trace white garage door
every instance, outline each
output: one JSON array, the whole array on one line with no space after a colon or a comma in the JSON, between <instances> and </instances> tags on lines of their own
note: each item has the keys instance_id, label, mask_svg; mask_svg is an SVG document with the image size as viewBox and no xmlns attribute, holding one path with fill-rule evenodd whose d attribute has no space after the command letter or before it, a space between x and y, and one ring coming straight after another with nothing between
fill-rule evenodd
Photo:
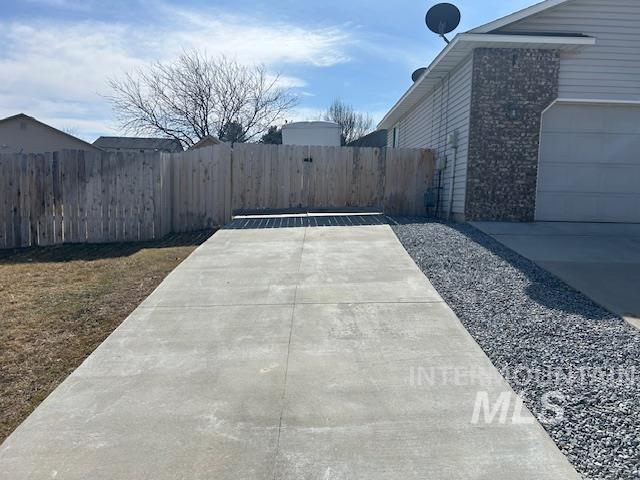
<instances>
[{"instance_id":1,"label":"white garage door","mask_svg":"<svg viewBox=\"0 0 640 480\"><path fill-rule=\"evenodd\" d=\"M557 104L543 115L536 209L536 219L542 221L611 222L640 222L640 106L627 106L607 104Z\"/></svg>"}]
</instances>

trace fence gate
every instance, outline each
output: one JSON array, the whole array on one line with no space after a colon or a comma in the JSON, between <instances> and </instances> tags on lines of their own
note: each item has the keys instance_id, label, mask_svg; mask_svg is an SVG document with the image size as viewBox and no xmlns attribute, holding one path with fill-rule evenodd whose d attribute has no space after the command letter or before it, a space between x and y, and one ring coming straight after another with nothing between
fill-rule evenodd
<instances>
[{"instance_id":1,"label":"fence gate","mask_svg":"<svg viewBox=\"0 0 640 480\"><path fill-rule=\"evenodd\" d=\"M256 213L270 211L312 211L358 209L378 209L387 213L402 213L408 215L420 215L425 213L423 198L433 175L434 159L432 152L426 150L335 147L316 147L272 145L245 145L235 145L232 154L232 204L234 213Z\"/></svg>"}]
</instances>

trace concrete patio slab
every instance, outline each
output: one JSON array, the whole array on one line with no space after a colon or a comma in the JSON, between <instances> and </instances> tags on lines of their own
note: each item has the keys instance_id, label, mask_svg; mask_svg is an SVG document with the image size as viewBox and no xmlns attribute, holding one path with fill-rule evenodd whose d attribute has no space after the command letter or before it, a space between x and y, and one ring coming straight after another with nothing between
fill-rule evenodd
<instances>
[{"instance_id":1,"label":"concrete patio slab","mask_svg":"<svg viewBox=\"0 0 640 480\"><path fill-rule=\"evenodd\" d=\"M304 479L575 479L580 478L528 410L524 409L514 423L517 397L409 257L388 226L373 226L220 231L184 262L0 447L0 469L4 478L15 480L55 478L59 480ZM511 406L507 422L471 422L479 391L494 399L506 393Z\"/></svg>"},{"instance_id":2,"label":"concrete patio slab","mask_svg":"<svg viewBox=\"0 0 640 480\"><path fill-rule=\"evenodd\" d=\"M610 311L626 318L634 326L633 318L640 317L640 234L640 224L611 224L538 222L529 224L492 222L472 222L474 226L523 256L528 258L564 281Z\"/></svg>"}]
</instances>

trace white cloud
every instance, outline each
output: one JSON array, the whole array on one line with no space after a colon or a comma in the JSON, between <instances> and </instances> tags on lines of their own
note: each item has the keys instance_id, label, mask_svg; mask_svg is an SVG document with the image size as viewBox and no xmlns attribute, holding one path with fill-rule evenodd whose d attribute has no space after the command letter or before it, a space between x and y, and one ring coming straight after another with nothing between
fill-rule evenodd
<instances>
[{"instance_id":1,"label":"white cloud","mask_svg":"<svg viewBox=\"0 0 640 480\"><path fill-rule=\"evenodd\" d=\"M282 88L301 88L307 85L307 82L302 79L296 77L284 75L280 75L276 78L277 77L273 75L269 77L269 81L277 80L276 84Z\"/></svg>"},{"instance_id":2,"label":"white cloud","mask_svg":"<svg viewBox=\"0 0 640 480\"><path fill-rule=\"evenodd\" d=\"M50 19L36 19L26 23L22 21L0 21L0 70L2 78L0 85L0 118L19 112L30 114L44 121L54 119L57 127L76 127L81 135L88 138L115 127L110 107L101 95L108 93L107 79L156 60L165 61L173 58L185 49L196 48L206 50L209 55L225 54L245 63L262 63L274 71L289 65L329 66L350 60L347 51L351 36L339 27L309 28L291 24L273 23L259 23L249 18L208 11L175 10L160 4L157 11L161 18L160 24L116 24L96 21L56 22ZM280 79L281 85L293 88L306 86L304 79L284 74ZM33 0L61 6L73 6L76 2L69 0Z\"/></svg>"},{"instance_id":3,"label":"white cloud","mask_svg":"<svg viewBox=\"0 0 640 480\"><path fill-rule=\"evenodd\" d=\"M31 25L16 23L1 26L0 39L6 47L6 56L0 59L0 69L3 73L2 93L12 92L33 93L44 99L83 100L89 95L103 90L106 77L143 64L143 58L136 56L129 46L136 39L122 26L114 26L98 23L88 22L75 25L52 25L44 23Z\"/></svg>"},{"instance_id":4,"label":"white cloud","mask_svg":"<svg viewBox=\"0 0 640 480\"><path fill-rule=\"evenodd\" d=\"M191 11L180 8L165 6L161 8L178 23L189 27L172 32L170 43L176 45L202 48L211 54L229 54L245 62L270 64L287 63L306 64L322 67L343 63L350 60L344 48L351 41L349 34L339 27L309 28L280 22L267 24L235 15L208 11Z\"/></svg>"}]
</instances>

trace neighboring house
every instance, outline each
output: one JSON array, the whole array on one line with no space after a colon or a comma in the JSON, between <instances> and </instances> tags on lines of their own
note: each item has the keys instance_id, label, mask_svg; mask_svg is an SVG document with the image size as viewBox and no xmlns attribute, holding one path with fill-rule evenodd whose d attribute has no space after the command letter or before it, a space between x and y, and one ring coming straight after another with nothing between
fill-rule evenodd
<instances>
[{"instance_id":1,"label":"neighboring house","mask_svg":"<svg viewBox=\"0 0 640 480\"><path fill-rule=\"evenodd\" d=\"M202 148L210 146L217 145L222 143L219 139L213 136L209 135L207 135L190 147L189 146L188 150L193 150Z\"/></svg>"},{"instance_id":2,"label":"neighboring house","mask_svg":"<svg viewBox=\"0 0 640 480\"><path fill-rule=\"evenodd\" d=\"M537 5L456 36L382 120L379 127L389 129L389 145L400 147L427 147L436 150L443 170L440 212L446 215L451 207L454 218L470 220L640 222L640 2L628 0L548 0Z\"/></svg>"},{"instance_id":3,"label":"neighboring house","mask_svg":"<svg viewBox=\"0 0 640 480\"><path fill-rule=\"evenodd\" d=\"M92 144L105 151L112 152L135 152L139 153L160 152L172 153L184 151L181 144L177 139L160 138L124 137L109 137L101 136Z\"/></svg>"},{"instance_id":4,"label":"neighboring house","mask_svg":"<svg viewBox=\"0 0 640 480\"><path fill-rule=\"evenodd\" d=\"M382 148L387 146L388 140L388 134L387 130L381 129L368 134L348 144L347 146L357 147L361 147Z\"/></svg>"},{"instance_id":5,"label":"neighboring house","mask_svg":"<svg viewBox=\"0 0 640 480\"><path fill-rule=\"evenodd\" d=\"M22 113L0 120L0 153L43 153L64 150L100 151L100 149L82 140L35 119L25 114Z\"/></svg>"}]
</instances>

